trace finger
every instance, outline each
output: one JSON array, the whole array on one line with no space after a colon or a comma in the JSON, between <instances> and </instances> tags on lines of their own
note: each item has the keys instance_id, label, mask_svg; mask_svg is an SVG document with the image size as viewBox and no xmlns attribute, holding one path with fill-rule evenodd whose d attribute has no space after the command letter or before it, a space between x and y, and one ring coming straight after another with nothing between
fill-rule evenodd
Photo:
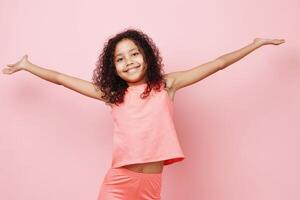
<instances>
[{"instance_id":1,"label":"finger","mask_svg":"<svg viewBox=\"0 0 300 200\"><path fill-rule=\"evenodd\" d=\"M2 72L5 74L9 74L10 72L10 70L6 68L2 69Z\"/></svg>"}]
</instances>

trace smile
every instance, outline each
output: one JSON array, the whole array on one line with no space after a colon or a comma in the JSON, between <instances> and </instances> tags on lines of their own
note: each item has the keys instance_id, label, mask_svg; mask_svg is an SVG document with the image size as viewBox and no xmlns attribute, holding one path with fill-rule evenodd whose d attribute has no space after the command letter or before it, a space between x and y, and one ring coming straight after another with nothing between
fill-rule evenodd
<instances>
[{"instance_id":1,"label":"smile","mask_svg":"<svg viewBox=\"0 0 300 200\"><path fill-rule=\"evenodd\" d=\"M141 67L139 66L137 67L135 67L130 69L125 72L128 73L135 73L137 71L139 71L137 70Z\"/></svg>"}]
</instances>

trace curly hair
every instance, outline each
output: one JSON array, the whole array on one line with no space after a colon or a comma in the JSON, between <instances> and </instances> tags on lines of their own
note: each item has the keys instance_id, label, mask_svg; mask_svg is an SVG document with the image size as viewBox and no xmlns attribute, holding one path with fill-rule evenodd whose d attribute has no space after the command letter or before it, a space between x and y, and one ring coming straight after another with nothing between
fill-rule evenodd
<instances>
[{"instance_id":1,"label":"curly hair","mask_svg":"<svg viewBox=\"0 0 300 200\"><path fill-rule=\"evenodd\" d=\"M124 95L127 90L128 86L127 82L118 76L114 62L114 54L116 46L118 42L124 39L129 39L134 42L142 54L144 58L147 67L146 74L147 86L144 91L140 96L142 99L147 97L153 88L155 91L159 91L163 83L165 89L166 87L166 83L163 77L164 72L163 68L162 59L160 55L159 50L154 43L152 39L140 30L130 28L123 31L110 38L105 43L102 52L98 58L96 65L96 67L93 72L93 76L92 81L96 87L97 91L101 90L103 94L102 97L106 103L118 105L124 101Z\"/></svg>"}]
</instances>

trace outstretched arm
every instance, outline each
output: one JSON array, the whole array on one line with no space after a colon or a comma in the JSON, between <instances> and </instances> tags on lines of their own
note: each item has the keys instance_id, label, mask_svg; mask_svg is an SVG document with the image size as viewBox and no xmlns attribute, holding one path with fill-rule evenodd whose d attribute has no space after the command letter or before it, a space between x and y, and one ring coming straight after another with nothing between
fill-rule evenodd
<instances>
[{"instance_id":1,"label":"outstretched arm","mask_svg":"<svg viewBox=\"0 0 300 200\"><path fill-rule=\"evenodd\" d=\"M172 87L175 91L179 89L195 83L213 74L218 71L223 69L239 60L247 55L256 49L264 45L270 44L277 45L285 42L284 40L274 39L268 39L256 38L252 43L242 48L227 54L221 56L213 60L195 67L189 70L173 72L166 75L167 77L171 79Z\"/></svg>"},{"instance_id":2,"label":"outstretched arm","mask_svg":"<svg viewBox=\"0 0 300 200\"><path fill-rule=\"evenodd\" d=\"M10 64L9 63L8 68L1 69L4 74L12 74L18 71L23 70L27 71L47 81L60 85L84 95L99 100L104 101L102 98L102 94L101 90L96 91L96 86L91 82L71 76L49 69L41 67L32 63L28 61L28 57L26 54L21 60L14 64Z\"/></svg>"}]
</instances>

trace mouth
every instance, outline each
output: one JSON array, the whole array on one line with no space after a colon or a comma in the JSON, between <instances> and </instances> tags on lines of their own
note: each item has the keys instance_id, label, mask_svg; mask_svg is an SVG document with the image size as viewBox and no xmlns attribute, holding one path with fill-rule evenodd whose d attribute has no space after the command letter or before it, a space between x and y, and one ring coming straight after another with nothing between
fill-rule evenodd
<instances>
[{"instance_id":1,"label":"mouth","mask_svg":"<svg viewBox=\"0 0 300 200\"><path fill-rule=\"evenodd\" d=\"M140 69L140 66L139 66L135 66L137 67L133 67L125 71L127 73L133 73L137 71L139 67Z\"/></svg>"}]
</instances>

